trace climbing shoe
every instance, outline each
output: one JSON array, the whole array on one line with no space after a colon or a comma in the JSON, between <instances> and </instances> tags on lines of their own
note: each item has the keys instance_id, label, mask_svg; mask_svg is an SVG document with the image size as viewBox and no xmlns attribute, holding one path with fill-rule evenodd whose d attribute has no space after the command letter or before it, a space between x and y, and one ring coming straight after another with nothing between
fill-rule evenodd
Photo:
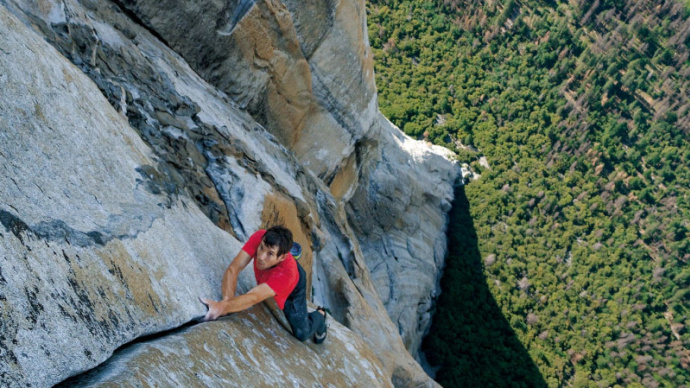
<instances>
[{"instance_id":1,"label":"climbing shoe","mask_svg":"<svg viewBox=\"0 0 690 388\"><path fill-rule=\"evenodd\" d=\"M327 316L325 307L319 306L316 311L323 315L323 318L320 323L314 335L314 343L318 344L322 343L326 339L327 333L327 329L326 318Z\"/></svg>"}]
</instances>

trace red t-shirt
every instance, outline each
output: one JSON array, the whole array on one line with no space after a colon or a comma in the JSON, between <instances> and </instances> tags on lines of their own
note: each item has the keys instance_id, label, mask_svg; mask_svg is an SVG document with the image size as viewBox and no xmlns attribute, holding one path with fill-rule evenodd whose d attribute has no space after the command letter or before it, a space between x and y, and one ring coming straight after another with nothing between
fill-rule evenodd
<instances>
[{"instance_id":1,"label":"red t-shirt","mask_svg":"<svg viewBox=\"0 0 690 388\"><path fill-rule=\"evenodd\" d=\"M285 259L273 267L263 270L257 268L255 259L253 266L257 284L266 283L276 294L274 298L278 306L282 311L286 300L297 284L299 279L299 274L296 261L288 251ZM259 246L266 231L262 229L252 234L245 244L242 249L254 259Z\"/></svg>"}]
</instances>

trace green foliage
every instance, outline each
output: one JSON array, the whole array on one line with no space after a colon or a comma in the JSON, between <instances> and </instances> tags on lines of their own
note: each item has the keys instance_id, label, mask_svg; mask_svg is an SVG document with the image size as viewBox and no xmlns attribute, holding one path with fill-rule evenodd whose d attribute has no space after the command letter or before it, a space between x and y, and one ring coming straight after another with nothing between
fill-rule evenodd
<instances>
[{"instance_id":1,"label":"green foliage","mask_svg":"<svg viewBox=\"0 0 690 388\"><path fill-rule=\"evenodd\" d=\"M369 40L374 53L380 110L408 134L460 152L459 159L481 170L482 178L468 185L465 213L453 210L449 232L449 252L437 312L424 348L432 364L439 365L438 381L447 386L502 386L514 381L516 386L644 386L655 380L663 385L676 386L688 381L690 330L690 270L690 136L687 87L689 41L681 33L689 16L686 8L636 1L601 1L595 10L590 2L435 0L379 0L368 3ZM479 168L477 153L463 146L476 147L489 163L490 169Z\"/></svg>"}]
</instances>

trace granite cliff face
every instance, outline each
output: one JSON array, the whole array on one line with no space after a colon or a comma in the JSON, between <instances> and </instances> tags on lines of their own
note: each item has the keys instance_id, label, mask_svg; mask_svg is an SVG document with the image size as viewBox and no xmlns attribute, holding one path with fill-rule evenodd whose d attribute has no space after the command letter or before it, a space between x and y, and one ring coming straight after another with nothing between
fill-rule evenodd
<instances>
[{"instance_id":1,"label":"granite cliff face","mask_svg":"<svg viewBox=\"0 0 690 388\"><path fill-rule=\"evenodd\" d=\"M363 1L244 0L225 2L206 0L191 2L140 0L126 0L121 3L174 50L182 56L199 75L229 96L294 152L302 164L328 183L344 166L344 160L353 153L355 146L370 130L377 114L372 54L366 36L366 13Z\"/></svg>"},{"instance_id":2,"label":"granite cliff face","mask_svg":"<svg viewBox=\"0 0 690 388\"><path fill-rule=\"evenodd\" d=\"M348 218L359 240L363 256L371 273L371 277L391 319L396 325L408 351L417 358L423 336L429 329L434 300L438 297L438 283L446 251L446 236L438 231L445 230L446 217L453 194L450 183L458 176L455 167L447 162L451 152L438 146L429 147L423 146L403 134L384 117L380 115L375 127L378 133L377 146L368 148L362 159L362 169L360 181L347 205Z\"/></svg>"},{"instance_id":3,"label":"granite cliff face","mask_svg":"<svg viewBox=\"0 0 690 388\"><path fill-rule=\"evenodd\" d=\"M364 4L356 1L255 1L174 3L139 1L0 1L0 223L0 386L48 386L77 375L69 384L114 383L119 385L192 384L192 379L218 385L239 384L253 377L270 384L287 379L305 385L318 380L344 384L416 386L434 384L412 358L427 327L445 247L442 232L458 168L437 151L404 136L377 112L371 57L366 41ZM314 302L330 306L333 316L329 341L321 347L298 343L260 306L211 324L193 325L166 333L205 313L198 296L218 297L222 272L253 230L277 222L287 224L305 249L301 263L309 273ZM252 288L253 276L246 270L240 279L240 290ZM278 368L295 370L279 377L271 373L250 374ZM164 332L143 342L121 347L139 337Z\"/></svg>"}]
</instances>

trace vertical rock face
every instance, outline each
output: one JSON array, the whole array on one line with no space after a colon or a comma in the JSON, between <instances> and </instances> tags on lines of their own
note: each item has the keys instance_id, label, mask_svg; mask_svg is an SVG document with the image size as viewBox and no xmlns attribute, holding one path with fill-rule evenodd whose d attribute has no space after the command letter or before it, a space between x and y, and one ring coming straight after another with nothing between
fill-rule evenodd
<instances>
[{"instance_id":1,"label":"vertical rock face","mask_svg":"<svg viewBox=\"0 0 690 388\"><path fill-rule=\"evenodd\" d=\"M284 1L293 17L302 50L310 65L314 98L320 109L319 114L308 117L293 146L294 151L303 163L330 184L336 175L347 168L348 157L353 154L356 144L368 135L378 111L373 68L373 56L368 43L365 5L363 1L331 1L309 1L307 6L301 1ZM321 166L334 166L323 171ZM316 157L310 156L317 150Z\"/></svg>"},{"instance_id":2,"label":"vertical rock face","mask_svg":"<svg viewBox=\"0 0 690 388\"><path fill-rule=\"evenodd\" d=\"M405 137L377 112L372 60L367 44L364 4L358 1L287 1L175 2L70 0L0 1L0 232L0 386L48 386L97 366L114 353L113 360L87 376L88 381L138 386L137 381L168 383L164 375L213 377L219 371L229 371L249 356L239 353L220 361L202 360L210 354L229 351L221 343L200 349L211 337L245 335L244 348L253 355L263 339L275 336L290 349L269 349L251 362L274 364L272 360L293 351L317 365L319 357L343 358L318 364L333 370L330 378L349 386L343 374L366 374L371 380L403 386L434 385L412 358L427 322L427 314L444 250L443 232L450 188L457 174L454 165L420 143ZM141 336L177 327L206 312L196 296L218 297L222 273L251 232L275 222L287 223L305 250L303 263L309 273L315 302L330 306L334 319L353 331L336 325L327 350L292 342L287 331L253 330L258 324L278 328L261 306L225 321L230 327L201 325L116 351L121 346ZM130 376L117 364L146 365L151 372ZM253 287L252 274L242 273L240 291ZM308 370L292 375L306 386L313 380ZM243 381L250 368L227 381Z\"/></svg>"},{"instance_id":3,"label":"vertical rock face","mask_svg":"<svg viewBox=\"0 0 690 388\"><path fill-rule=\"evenodd\" d=\"M400 131L378 113L373 74L373 60L366 33L365 6L361 1L285 1L232 2L225 8L234 10L218 16L211 1L176 7L162 7L159 2L148 0L125 1L126 6L183 55L206 80L227 92L243 106L247 91L255 92L267 88L263 100L253 97L261 109L249 107L249 111L295 153L302 164L329 184L333 195L346 200L357 191L357 198L350 202L350 218L355 221L357 235L363 243L364 255L374 275L375 283L391 318L397 325L408 350L416 356L423 336L429 328L432 303L438 292L438 282L445 252L445 218L452 196L452 185L459 175L459 169L448 161L451 154L440 147L429 147L413 140L400 138ZM258 68L256 57L291 58L289 66L308 62L308 67L297 75L283 71L277 72L273 66ZM299 96L278 92L282 99L277 102L272 91L282 88L301 92ZM286 111L286 107L294 106L296 99L311 105L307 109ZM222 52L234 60L216 59L206 52ZM211 30L211 18L220 18L216 23L230 28ZM271 120L273 116L282 118L295 117L291 122ZM358 188L357 170L365 187ZM180 29L178 19L190 24ZM248 86L247 80L262 80ZM251 49L245 47L249 41L254 42ZM246 94L237 95L235 88ZM357 159L357 152L365 156ZM206 27L195 27L200 22Z\"/></svg>"},{"instance_id":4,"label":"vertical rock face","mask_svg":"<svg viewBox=\"0 0 690 388\"><path fill-rule=\"evenodd\" d=\"M193 2L138 0L125 0L121 3L181 55L204 79L226 93L243 108L247 110L297 156L301 163L329 183L359 140L369 131L377 110L373 68L373 60L366 36L366 13L363 1L312 1L234 0L223 3L208 0Z\"/></svg>"},{"instance_id":5,"label":"vertical rock face","mask_svg":"<svg viewBox=\"0 0 690 388\"><path fill-rule=\"evenodd\" d=\"M417 358L423 335L429 330L432 306L439 292L438 286L446 250L445 234L439 232L445 229L447 212L453 197L452 184L459 174L457 165L448 163L449 151L437 146L432 148L406 136L384 117L380 115L376 127L379 134L377 146L368 146L362 158L362 178L347 206L348 218L359 239L363 255L371 272L372 279L390 317L397 326L408 351Z\"/></svg>"}]
</instances>

